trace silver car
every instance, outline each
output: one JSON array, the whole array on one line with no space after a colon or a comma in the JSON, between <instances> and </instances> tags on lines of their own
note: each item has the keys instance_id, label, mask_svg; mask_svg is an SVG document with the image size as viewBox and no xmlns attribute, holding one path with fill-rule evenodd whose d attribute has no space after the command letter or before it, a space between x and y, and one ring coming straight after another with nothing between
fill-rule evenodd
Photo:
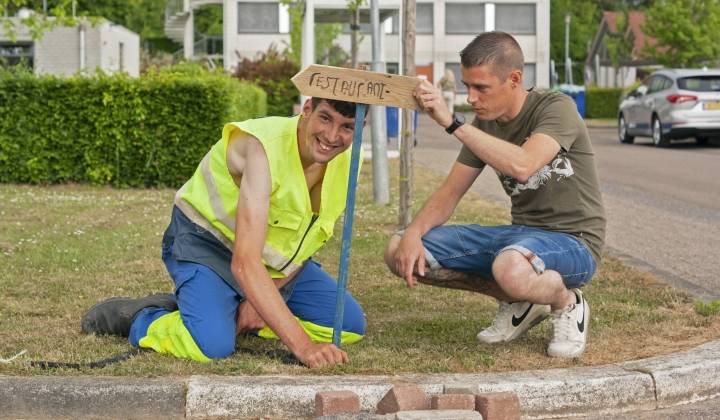
<instances>
[{"instance_id":1,"label":"silver car","mask_svg":"<svg viewBox=\"0 0 720 420\"><path fill-rule=\"evenodd\" d=\"M644 136L651 137L654 145L660 147L670 146L670 140L694 137L699 144L706 144L711 137L720 137L720 70L682 69L665 69L653 73L636 89L630 92L619 106L618 127L619 138L622 143L633 143L635 136Z\"/></svg>"}]
</instances>

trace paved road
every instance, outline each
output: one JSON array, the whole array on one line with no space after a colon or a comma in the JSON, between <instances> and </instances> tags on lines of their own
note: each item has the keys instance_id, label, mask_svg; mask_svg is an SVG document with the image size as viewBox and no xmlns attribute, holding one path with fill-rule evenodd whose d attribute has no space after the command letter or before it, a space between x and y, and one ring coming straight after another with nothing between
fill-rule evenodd
<instances>
[{"instance_id":1,"label":"paved road","mask_svg":"<svg viewBox=\"0 0 720 420\"><path fill-rule=\"evenodd\" d=\"M617 420L654 420L658 419L669 420L716 420L720 415L720 397L699 402L662 409L649 411L638 411L621 414L603 415L583 417L572 417L573 420L606 420L611 418Z\"/></svg>"},{"instance_id":2,"label":"paved road","mask_svg":"<svg viewBox=\"0 0 720 420\"><path fill-rule=\"evenodd\" d=\"M720 251L720 141L701 148L692 142L684 142L667 149L651 147L649 139L638 138L635 145L623 145L616 140L615 128L591 128L590 132L596 153L603 195L608 217L607 244L609 252L705 299L720 299L720 266L717 262ZM447 172L459 149L459 143L451 139L426 116L421 115L418 130L418 143L415 155L416 163L438 172ZM509 201L492 171L485 171L472 188L488 199L505 204Z\"/></svg>"}]
</instances>

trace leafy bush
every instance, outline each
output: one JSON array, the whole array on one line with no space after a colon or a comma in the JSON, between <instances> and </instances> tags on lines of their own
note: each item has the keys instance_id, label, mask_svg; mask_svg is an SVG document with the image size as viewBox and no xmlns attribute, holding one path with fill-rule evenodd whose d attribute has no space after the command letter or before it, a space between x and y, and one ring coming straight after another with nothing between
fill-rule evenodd
<instances>
[{"instance_id":1,"label":"leafy bush","mask_svg":"<svg viewBox=\"0 0 720 420\"><path fill-rule=\"evenodd\" d=\"M239 63L234 77L254 83L262 88L267 93L268 114L276 116L288 116L292 114L293 107L299 100L299 92L290 79L299 71L299 67L285 54L278 51L275 46L271 46L266 53L262 53L254 60L245 58Z\"/></svg>"},{"instance_id":2,"label":"leafy bush","mask_svg":"<svg viewBox=\"0 0 720 420\"><path fill-rule=\"evenodd\" d=\"M609 118L613 119L617 117L618 113L618 107L624 90L620 88L605 88L591 87L586 90L586 118Z\"/></svg>"},{"instance_id":3,"label":"leafy bush","mask_svg":"<svg viewBox=\"0 0 720 420\"><path fill-rule=\"evenodd\" d=\"M204 72L189 68L180 68L175 70L153 71L138 79L123 75L61 78L52 76L36 76L28 72L0 71L0 182L40 183L87 182L120 186L179 186L192 174L198 162L220 135L222 126L227 122L266 115L265 94L257 87L220 74Z\"/></svg>"}]
</instances>

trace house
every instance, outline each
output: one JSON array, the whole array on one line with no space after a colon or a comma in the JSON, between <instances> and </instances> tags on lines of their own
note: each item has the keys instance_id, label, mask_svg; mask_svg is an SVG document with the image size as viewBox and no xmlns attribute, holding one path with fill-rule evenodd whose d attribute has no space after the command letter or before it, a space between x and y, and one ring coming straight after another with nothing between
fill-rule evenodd
<instances>
[{"instance_id":1,"label":"house","mask_svg":"<svg viewBox=\"0 0 720 420\"><path fill-rule=\"evenodd\" d=\"M94 24L86 20L81 20L77 26L71 27L60 26L46 31L40 39L33 40L28 28L22 25L20 17L12 18L16 33L15 40L10 39L4 31L0 30L0 60L12 66L22 61L31 66L35 74L48 74L69 76L81 72L94 72L97 68L107 73L124 72L132 76L139 76L140 54L140 44L139 35L121 26L103 20Z\"/></svg>"},{"instance_id":2,"label":"house","mask_svg":"<svg viewBox=\"0 0 720 420\"><path fill-rule=\"evenodd\" d=\"M655 61L644 56L643 51L646 45L654 45L656 41L643 33L642 26L645 21L645 14L641 11L629 11L627 30L623 35L625 39L632 42L631 54L621 61L621 66L616 70L613 66L609 55L607 46L608 34L617 34L617 19L623 13L605 11L597 32L590 45L585 65L586 73L586 83L594 84L600 87L626 87L632 85L639 77L643 79L644 75L638 74L639 67L652 66L657 64Z\"/></svg>"},{"instance_id":3,"label":"house","mask_svg":"<svg viewBox=\"0 0 720 420\"><path fill-rule=\"evenodd\" d=\"M496 0L488 3L464 0L439 0L435 1L417 0L416 17L416 44L415 61L417 74L426 76L431 82L440 80L447 67L455 72L458 80L458 101L464 101L465 88L459 81L459 51L478 34L486 31L499 30L513 34L520 44L525 56L525 82L527 86L549 87L549 34L550 0ZM168 37L183 44L185 57L195 59L193 29L193 10L211 4L223 4L223 67L229 71L244 57L252 58L265 51L273 44L280 47L290 44L290 22L288 8L277 1L259 0L170 0L167 4L165 30ZM397 72L400 67L402 34L400 30L402 0L379 0L381 27L381 58L389 72ZM349 22L346 0L305 0L310 12L305 11L306 25L321 22ZM361 30L363 34L359 49L359 63L372 62L369 23L369 10L367 4L361 10ZM337 41L346 51L350 50L350 31L344 31ZM313 48L314 42L303 42L303 48ZM315 54L302 54L311 57Z\"/></svg>"}]
</instances>

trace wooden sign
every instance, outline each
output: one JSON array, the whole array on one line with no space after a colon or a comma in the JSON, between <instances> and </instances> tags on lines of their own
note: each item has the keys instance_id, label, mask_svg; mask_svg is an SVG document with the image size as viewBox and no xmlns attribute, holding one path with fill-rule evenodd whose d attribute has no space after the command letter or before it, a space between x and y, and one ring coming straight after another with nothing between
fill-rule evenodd
<instances>
[{"instance_id":1,"label":"wooden sign","mask_svg":"<svg viewBox=\"0 0 720 420\"><path fill-rule=\"evenodd\" d=\"M319 65L314 64L306 68L294 76L291 80L303 95L352 102L376 105L391 106L412 109L419 109L412 93L421 80L415 77Z\"/></svg>"}]
</instances>

